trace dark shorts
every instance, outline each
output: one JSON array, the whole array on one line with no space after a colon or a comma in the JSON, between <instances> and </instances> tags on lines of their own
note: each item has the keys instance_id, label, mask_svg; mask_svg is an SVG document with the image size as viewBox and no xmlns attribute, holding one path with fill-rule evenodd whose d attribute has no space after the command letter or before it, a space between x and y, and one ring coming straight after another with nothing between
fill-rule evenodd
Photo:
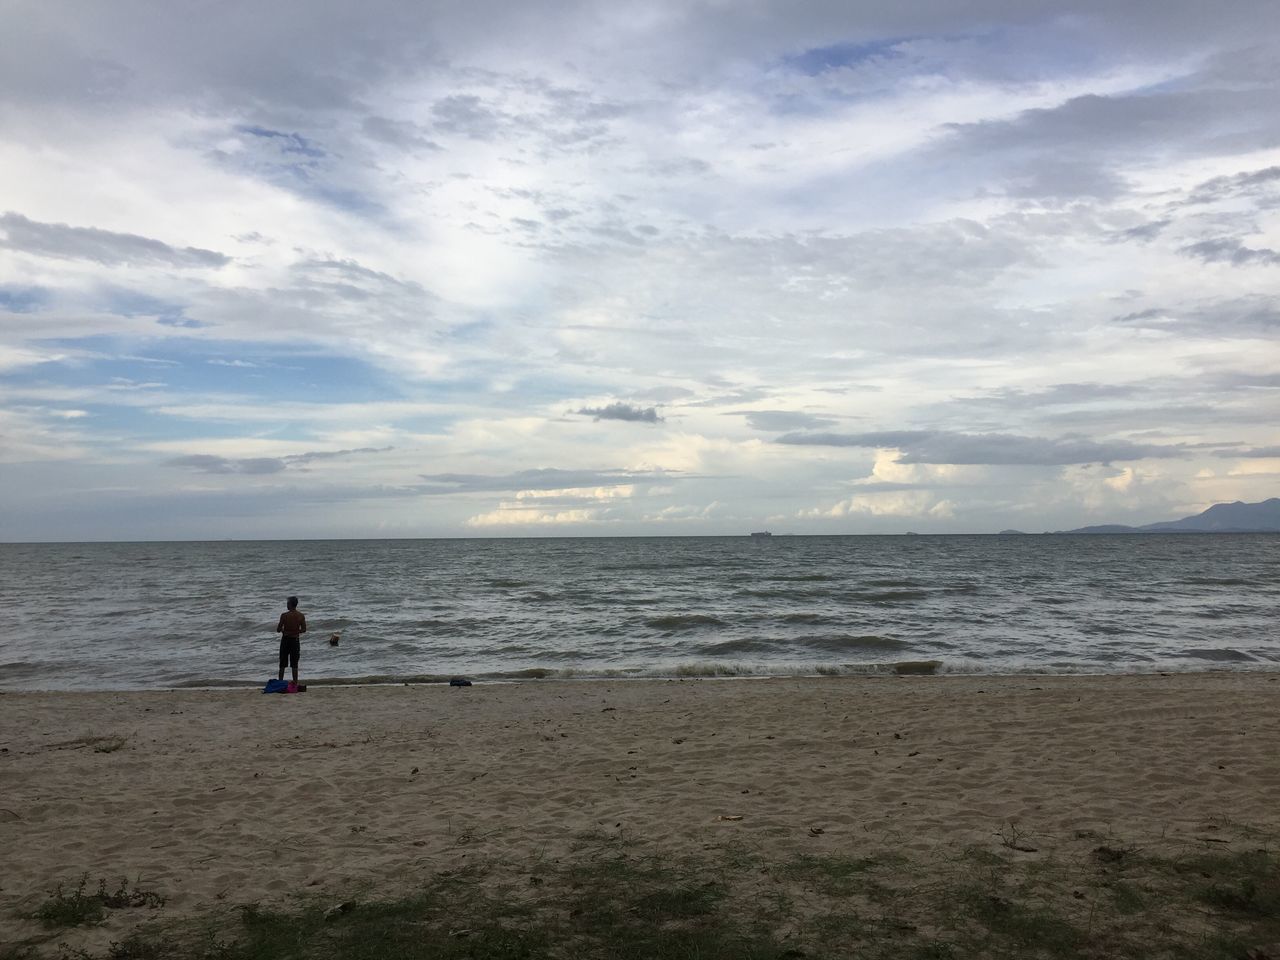
<instances>
[{"instance_id":1,"label":"dark shorts","mask_svg":"<svg viewBox=\"0 0 1280 960\"><path fill-rule=\"evenodd\" d=\"M285 637L281 636L279 665L281 670L288 666L292 669L297 669L300 653L300 637Z\"/></svg>"}]
</instances>

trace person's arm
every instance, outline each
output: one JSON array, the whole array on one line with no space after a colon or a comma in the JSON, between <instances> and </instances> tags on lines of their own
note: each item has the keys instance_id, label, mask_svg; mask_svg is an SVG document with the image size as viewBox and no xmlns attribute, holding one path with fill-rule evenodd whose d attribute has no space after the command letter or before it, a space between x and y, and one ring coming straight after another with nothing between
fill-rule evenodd
<instances>
[{"instance_id":1,"label":"person's arm","mask_svg":"<svg viewBox=\"0 0 1280 960\"><path fill-rule=\"evenodd\" d=\"M306 624L305 615L300 612L299 611L298 618L300 625L300 634L307 632L307 628Z\"/></svg>"},{"instance_id":2,"label":"person's arm","mask_svg":"<svg viewBox=\"0 0 1280 960\"><path fill-rule=\"evenodd\" d=\"M275 629L277 633L278 632L283 632L284 614L281 614L280 618Z\"/></svg>"}]
</instances>

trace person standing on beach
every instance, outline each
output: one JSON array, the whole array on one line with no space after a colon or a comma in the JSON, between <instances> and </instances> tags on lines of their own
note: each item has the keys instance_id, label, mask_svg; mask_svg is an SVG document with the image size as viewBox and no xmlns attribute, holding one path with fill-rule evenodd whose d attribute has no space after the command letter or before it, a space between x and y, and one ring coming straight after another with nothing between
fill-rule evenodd
<instances>
[{"instance_id":1,"label":"person standing on beach","mask_svg":"<svg viewBox=\"0 0 1280 960\"><path fill-rule=\"evenodd\" d=\"M276 629L281 636L278 679L283 680L286 664L290 665L294 684L298 681L298 666L300 654L300 635L307 630L305 616L298 609L298 598L290 595L287 599L287 610L281 614Z\"/></svg>"}]
</instances>

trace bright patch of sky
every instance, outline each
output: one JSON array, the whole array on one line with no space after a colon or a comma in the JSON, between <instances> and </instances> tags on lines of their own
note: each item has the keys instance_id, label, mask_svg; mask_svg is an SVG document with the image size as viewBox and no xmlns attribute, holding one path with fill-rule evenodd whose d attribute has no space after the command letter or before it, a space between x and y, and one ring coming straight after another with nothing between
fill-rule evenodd
<instances>
[{"instance_id":1,"label":"bright patch of sky","mask_svg":"<svg viewBox=\"0 0 1280 960\"><path fill-rule=\"evenodd\" d=\"M0 13L0 372L0 540L391 536L967 532L1172 520L1220 501L1273 497L1280 479L1280 126L1280 6L1247 0L1218 11L1192 0L1156 4L1003 0L878 3L426 4L397 0L217 4L16 0Z\"/></svg>"}]
</instances>

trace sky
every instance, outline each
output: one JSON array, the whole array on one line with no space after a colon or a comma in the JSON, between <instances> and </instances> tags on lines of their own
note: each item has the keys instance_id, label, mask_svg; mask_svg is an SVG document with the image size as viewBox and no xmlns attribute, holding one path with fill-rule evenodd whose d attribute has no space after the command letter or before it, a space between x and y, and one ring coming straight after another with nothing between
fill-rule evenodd
<instances>
[{"instance_id":1,"label":"sky","mask_svg":"<svg viewBox=\"0 0 1280 960\"><path fill-rule=\"evenodd\" d=\"M1220 501L1267 499L1280 489L1280 5L1273 0L1049 2L1038 0L563 2L9 0L0 7L0 540L669 535L1039 531L1177 519Z\"/></svg>"}]
</instances>

